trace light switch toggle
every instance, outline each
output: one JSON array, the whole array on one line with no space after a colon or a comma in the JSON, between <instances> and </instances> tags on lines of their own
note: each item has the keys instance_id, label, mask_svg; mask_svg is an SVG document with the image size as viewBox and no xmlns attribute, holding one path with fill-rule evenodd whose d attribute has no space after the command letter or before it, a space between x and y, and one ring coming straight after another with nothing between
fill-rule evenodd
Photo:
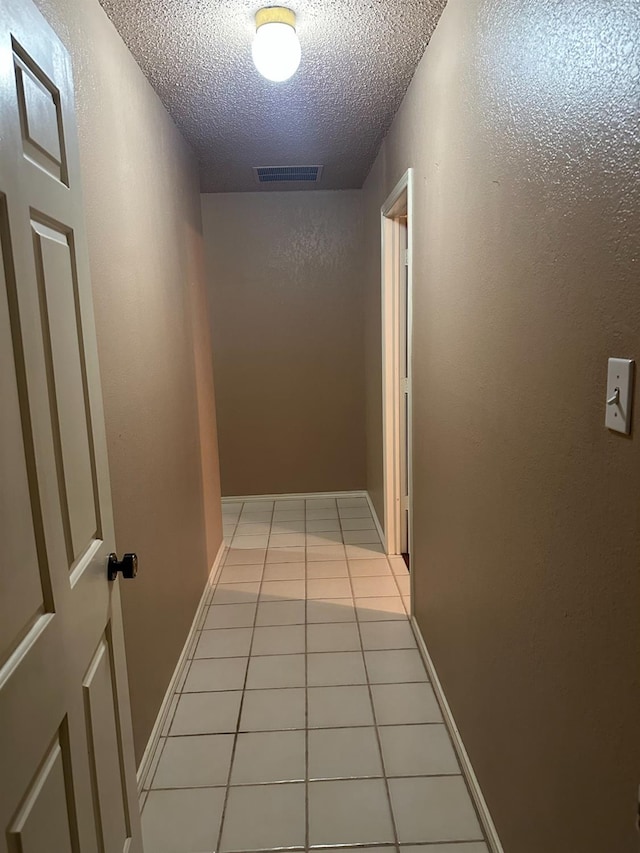
<instances>
[{"instance_id":1,"label":"light switch toggle","mask_svg":"<svg viewBox=\"0 0 640 853\"><path fill-rule=\"evenodd\" d=\"M634 361L629 359L611 358L608 363L608 368L606 406L606 413L605 424L610 429L625 434L629 434L631 429L631 414Z\"/></svg>"},{"instance_id":2,"label":"light switch toggle","mask_svg":"<svg viewBox=\"0 0 640 853\"><path fill-rule=\"evenodd\" d=\"M614 405L618 406L620 401L620 388L615 388L614 394L609 398L607 400L607 405L609 406Z\"/></svg>"}]
</instances>

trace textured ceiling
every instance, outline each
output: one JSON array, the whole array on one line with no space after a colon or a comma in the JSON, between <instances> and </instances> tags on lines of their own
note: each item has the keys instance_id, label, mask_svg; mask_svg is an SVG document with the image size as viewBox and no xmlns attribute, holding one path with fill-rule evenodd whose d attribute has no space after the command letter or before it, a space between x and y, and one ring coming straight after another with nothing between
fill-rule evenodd
<instances>
[{"instance_id":1,"label":"textured ceiling","mask_svg":"<svg viewBox=\"0 0 640 853\"><path fill-rule=\"evenodd\" d=\"M242 0L101 0L101 3L196 154L200 163L202 191L211 192L257 190L251 167L262 165L323 164L325 168L321 183L313 188L356 188L362 185L447 0L302 0L287 4L296 11L303 59L296 76L280 85L265 81L254 68L251 56L255 12L262 5Z\"/></svg>"}]
</instances>

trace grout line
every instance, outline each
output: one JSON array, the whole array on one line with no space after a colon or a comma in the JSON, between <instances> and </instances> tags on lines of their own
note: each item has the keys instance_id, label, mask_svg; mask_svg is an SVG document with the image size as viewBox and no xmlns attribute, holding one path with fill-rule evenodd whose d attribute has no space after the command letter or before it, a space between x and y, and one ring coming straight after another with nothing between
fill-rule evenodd
<instances>
[{"instance_id":1,"label":"grout line","mask_svg":"<svg viewBox=\"0 0 640 853\"><path fill-rule=\"evenodd\" d=\"M221 501L223 506L234 503L273 501L287 502L293 500L307 500L332 499L336 500L346 498L351 499L356 498L361 499L366 498L366 491L362 490L346 490L348 491L328 492L302 493L293 493L262 495L242 496L222 496Z\"/></svg>"},{"instance_id":2,"label":"grout line","mask_svg":"<svg viewBox=\"0 0 640 853\"><path fill-rule=\"evenodd\" d=\"M166 736L162 739L174 738L203 737L213 737L234 734L237 729L213 732L188 732ZM378 724L378 728L385 729L404 727L435 726L445 725L440 721L423 721L417 722ZM330 731L357 728L372 728L372 723L361 724L351 723L347 725L333 726L310 726L308 731ZM306 731L303 727L294 727L279 729L239 729L239 733L273 733L299 731ZM328 689L344 687L365 687L365 683L360 685L327 685ZM326 689L321 686L313 689ZM298 690L303 688L285 688ZM424 775L435 775L433 774L421 774Z\"/></svg>"},{"instance_id":3,"label":"grout line","mask_svg":"<svg viewBox=\"0 0 640 853\"><path fill-rule=\"evenodd\" d=\"M373 716L375 735L383 774L383 782L385 789L395 845L395 850L399 853L400 849L399 844L399 837L394 813L391 800L389 783L386 774L386 769L382 749L381 741L369 675L362 638L358 608L354 606L358 634L360 641L360 647L366 679L366 684ZM355 605L355 592L353 586L353 579L349 569L349 582L351 586L353 599ZM340 519L341 528L342 530L342 519Z\"/></svg>"},{"instance_id":4,"label":"grout line","mask_svg":"<svg viewBox=\"0 0 640 853\"><path fill-rule=\"evenodd\" d=\"M258 603L256 604L252 633L247 660L247 665L245 673L244 683L237 716L229 767L218 836L216 845L214 850L219 851L220 849L231 785L231 779L238 739L240 732L240 723L243 709L252 651L258 615ZM258 602L259 600L263 582L267 556L267 549L265 549L263 565L258 593ZM271 511L272 521L275 505L275 501ZM241 513L244 509L244 503L241 511Z\"/></svg>"},{"instance_id":5,"label":"grout line","mask_svg":"<svg viewBox=\"0 0 640 853\"><path fill-rule=\"evenodd\" d=\"M394 845L389 843L381 843L374 848L370 843L365 844L361 843L350 844L344 845L339 845L339 848L322 846L317 846L308 848L298 845L287 847L283 847L261 848L253 849L248 853L304 853L307 849L315 853L328 853L337 849L348 851L361 851L364 853L368 850L376 849L382 849L390 851L395 851ZM426 842L427 846L435 844L441 844L441 842ZM452 842L460 844L460 842ZM417 843L421 846L425 845Z\"/></svg>"},{"instance_id":6,"label":"grout line","mask_svg":"<svg viewBox=\"0 0 640 853\"><path fill-rule=\"evenodd\" d=\"M306 781L301 778L294 778L260 782L256 781L235 783L228 786L233 789L262 787L263 788L276 786L300 784ZM380 780L385 778L385 773L348 776L329 776L309 777L307 782L326 782L372 780ZM394 779L415 779L452 778L463 777L461 769L454 773L410 774L403 775L392 774L387 778ZM166 786L152 789L156 791L226 789L227 785L224 783L216 785L176 786ZM481 839L470 839L470 843ZM375 728L374 725L361 728Z\"/></svg>"},{"instance_id":7,"label":"grout line","mask_svg":"<svg viewBox=\"0 0 640 853\"><path fill-rule=\"evenodd\" d=\"M174 738L207 737L227 736L234 733L235 729L216 732L188 732L175 735L167 735L162 739ZM378 727L384 729L404 727L435 726L441 726L446 725L440 721L427 721L423 722L416 722L379 724ZM309 731L331 731L358 728L373 728L372 724L356 724L352 723L347 725L333 726L315 726L309 727ZM272 733L298 731L305 731L301 726L281 729L239 729L240 733ZM332 685L328 687L337 687L364 686L366 685ZM219 786L203 786L206 787L224 787L224 784ZM286 689L303 689L301 688L282 688ZM320 687L311 689L324 689Z\"/></svg>"},{"instance_id":8,"label":"grout line","mask_svg":"<svg viewBox=\"0 0 640 853\"><path fill-rule=\"evenodd\" d=\"M244 601L230 602L208 605L206 609L213 607L225 607L254 605L258 603L297 603L303 601L302 596L294 597L274 598L265 598L260 601L257 599L248 599ZM330 598L333 600L343 600L347 601L351 600L352 596L338 595L331 596L326 595L315 597L309 597L309 601L322 601ZM392 592L392 594L359 595L357 599L362 600L384 598L397 598L403 596ZM344 576L313 578L309 580L320 582L338 580L346 580L348 577ZM251 625L229 625L216 628L208 628L203 630L218 630L242 628L251 627ZM381 576L356 576L358 580L363 579L376 579L389 577L380 575ZM277 583L280 581L267 581L265 583ZM293 582L302 582L301 579Z\"/></svg>"},{"instance_id":9,"label":"grout line","mask_svg":"<svg viewBox=\"0 0 640 853\"><path fill-rule=\"evenodd\" d=\"M416 684L431 684L427 676L423 679L396 681L380 681L370 682L369 679L359 682L321 684L307 685L312 688L355 687L365 686L369 684L373 686L396 686ZM264 690L274 691L281 690L301 689L301 686L294 686L249 688L245 687L199 690L181 691L175 695L183 696L205 694L216 694L246 692L254 694ZM253 658L278 657L308 657L304 652L281 655L254 655ZM311 655L346 654L357 654L359 650L351 650L345 651L308 653ZM400 649L398 650L376 650L379 651L413 651L411 650ZM306 662L305 664L305 682L306 680ZM233 660L241 660L241 658L233 658ZM222 659L205 659L209 660L224 660ZM202 733L206 734L217 734L215 733Z\"/></svg>"},{"instance_id":10,"label":"grout line","mask_svg":"<svg viewBox=\"0 0 640 853\"><path fill-rule=\"evenodd\" d=\"M361 853L379 849L391 852L397 849L393 842L382 842L374 845L370 842L355 843L340 844L337 846L331 847L316 845L308 848L298 845L287 847L255 848L248 853L306 853L331 853L335 850L346 851L361 851ZM443 841L414 841L403 844L400 850L404 851L409 847L414 848L449 847L482 843L482 839L471 839L466 838Z\"/></svg>"}]
</instances>

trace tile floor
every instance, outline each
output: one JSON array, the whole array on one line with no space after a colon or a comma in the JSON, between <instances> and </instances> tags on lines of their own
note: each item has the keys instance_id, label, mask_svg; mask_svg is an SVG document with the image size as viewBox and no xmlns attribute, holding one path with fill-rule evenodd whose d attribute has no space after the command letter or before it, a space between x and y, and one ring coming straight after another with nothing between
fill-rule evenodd
<instances>
[{"instance_id":1,"label":"tile floor","mask_svg":"<svg viewBox=\"0 0 640 853\"><path fill-rule=\"evenodd\" d=\"M428 853L489 853L408 621L409 579L402 559L386 558L365 498L317 499L225 503L224 516L227 553L176 692L142 795L145 853L245 853L249 851L331 849L353 846L370 853L424 851Z\"/></svg>"}]
</instances>

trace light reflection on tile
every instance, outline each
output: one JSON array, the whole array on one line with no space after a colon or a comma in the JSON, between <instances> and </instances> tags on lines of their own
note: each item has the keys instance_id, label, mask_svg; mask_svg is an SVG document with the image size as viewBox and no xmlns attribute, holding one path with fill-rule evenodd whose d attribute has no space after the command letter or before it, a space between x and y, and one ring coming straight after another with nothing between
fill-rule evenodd
<instances>
[{"instance_id":1,"label":"light reflection on tile","mask_svg":"<svg viewBox=\"0 0 640 853\"><path fill-rule=\"evenodd\" d=\"M419 654L407 614L409 578L403 559L385 556L366 497L334 498L320 495L316 498L237 501L224 504L225 535L230 541L219 577L201 614L170 707L141 797L145 846L156 853L218 849L220 853L324 846L325 852L350 846L373 853L393 853L398 842L393 825L398 828L401 853L487 853L435 696ZM391 800L382 775L387 771Z\"/></svg>"}]
</instances>

